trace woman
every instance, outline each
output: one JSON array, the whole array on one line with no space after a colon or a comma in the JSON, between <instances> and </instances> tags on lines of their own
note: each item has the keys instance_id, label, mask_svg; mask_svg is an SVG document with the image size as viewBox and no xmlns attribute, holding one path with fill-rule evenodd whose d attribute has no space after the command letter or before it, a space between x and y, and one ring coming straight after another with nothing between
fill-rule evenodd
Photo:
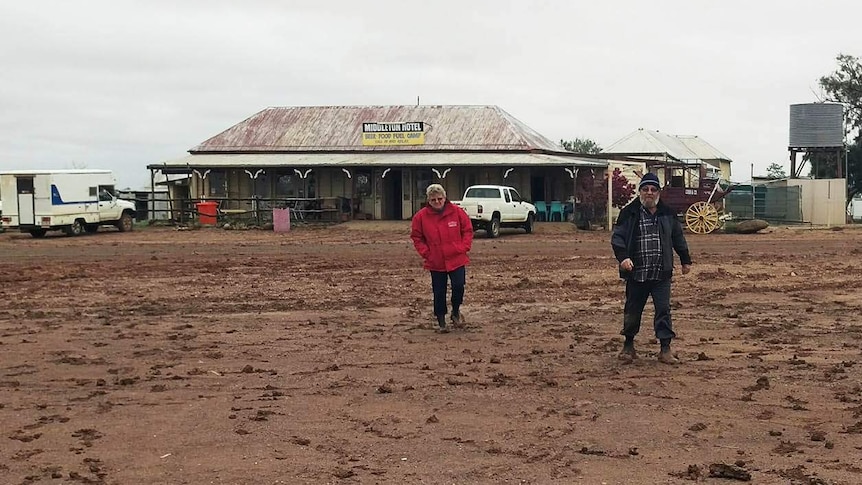
<instances>
[{"instance_id":1,"label":"woman","mask_svg":"<svg viewBox=\"0 0 862 485\"><path fill-rule=\"evenodd\" d=\"M440 332L447 333L449 329L446 324L447 305L446 301L447 289L447 280L451 282L452 292L451 303L452 307L451 320L452 326L458 328L463 326L464 321L459 309L463 301L466 278L466 265L470 262L467 254L471 248L473 237L472 223L464 210L447 200L445 189L439 184L430 184L426 190L428 204L414 215L411 228L411 238L418 253L424 260L424 268L430 271L432 283L434 310Z\"/></svg>"}]
</instances>

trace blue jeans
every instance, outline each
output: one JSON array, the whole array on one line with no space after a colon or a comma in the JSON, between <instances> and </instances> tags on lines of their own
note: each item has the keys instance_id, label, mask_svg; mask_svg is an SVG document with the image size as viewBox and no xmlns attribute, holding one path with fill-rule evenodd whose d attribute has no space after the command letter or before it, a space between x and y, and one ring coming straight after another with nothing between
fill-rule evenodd
<instances>
[{"instance_id":1,"label":"blue jeans","mask_svg":"<svg viewBox=\"0 0 862 485\"><path fill-rule=\"evenodd\" d=\"M447 280L451 282L452 292L451 301L453 313L458 313L460 305L463 301L466 279L466 270L464 265L452 271L446 272L431 271L431 275L434 305L434 313L438 318L443 317L447 314L447 305L446 301L447 291Z\"/></svg>"},{"instance_id":2,"label":"blue jeans","mask_svg":"<svg viewBox=\"0 0 862 485\"><path fill-rule=\"evenodd\" d=\"M621 335L633 337L640 331L642 313L646 304L648 297L652 296L654 307L654 329L656 338L660 340L671 339L675 337L672 326L670 302L671 292L671 279L656 281L637 282L630 278L626 282L626 300L624 310L624 320Z\"/></svg>"}]
</instances>

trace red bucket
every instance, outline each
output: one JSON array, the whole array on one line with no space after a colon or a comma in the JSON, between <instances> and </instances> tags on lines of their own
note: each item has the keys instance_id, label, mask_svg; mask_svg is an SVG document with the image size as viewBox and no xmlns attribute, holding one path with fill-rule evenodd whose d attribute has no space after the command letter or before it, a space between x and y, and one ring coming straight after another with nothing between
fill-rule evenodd
<instances>
[{"instance_id":1,"label":"red bucket","mask_svg":"<svg viewBox=\"0 0 862 485\"><path fill-rule=\"evenodd\" d=\"M198 214L199 223L203 225L215 225L217 222L217 212L218 202L212 202L204 201L196 204L196 207Z\"/></svg>"}]
</instances>

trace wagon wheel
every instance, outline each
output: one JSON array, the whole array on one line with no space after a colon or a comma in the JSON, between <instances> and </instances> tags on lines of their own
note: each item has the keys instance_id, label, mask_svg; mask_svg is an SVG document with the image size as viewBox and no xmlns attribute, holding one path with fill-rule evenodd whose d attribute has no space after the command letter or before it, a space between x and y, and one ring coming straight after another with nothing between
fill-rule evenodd
<instances>
[{"instance_id":1,"label":"wagon wheel","mask_svg":"<svg viewBox=\"0 0 862 485\"><path fill-rule=\"evenodd\" d=\"M719 214L716 208L712 204L702 201L691 205L686 212L685 217L686 226L691 232L699 234L705 234L710 233L719 227Z\"/></svg>"}]
</instances>

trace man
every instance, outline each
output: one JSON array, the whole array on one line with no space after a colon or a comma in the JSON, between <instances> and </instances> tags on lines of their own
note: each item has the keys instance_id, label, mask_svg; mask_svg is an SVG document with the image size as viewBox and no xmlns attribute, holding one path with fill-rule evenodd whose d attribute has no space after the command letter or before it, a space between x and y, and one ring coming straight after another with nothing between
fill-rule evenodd
<instances>
[{"instance_id":1,"label":"man","mask_svg":"<svg viewBox=\"0 0 862 485\"><path fill-rule=\"evenodd\" d=\"M659 362L676 365L679 361L671 351L671 342L675 335L672 326L670 301L673 266L673 250L677 253L681 261L683 274L689 273L692 264L682 227L675 213L659 200L660 185L657 175L647 172L638 185L638 197L621 210L612 235L611 243L615 256L619 263L620 277L626 280L626 300L624 310L623 328L621 332L625 339L619 358L627 363L637 358L634 343L634 339L640 329L642 313L648 297L652 297L655 310L654 321L655 334L660 343Z\"/></svg>"},{"instance_id":2,"label":"man","mask_svg":"<svg viewBox=\"0 0 862 485\"><path fill-rule=\"evenodd\" d=\"M452 306L451 322L454 327L462 327L464 323L460 310L464 295L466 276L465 266L469 263L468 253L471 248L473 237L472 223L464 210L447 200L445 190L440 184L430 184L426 190L428 204L413 216L411 228L411 238L417 253L424 259L424 268L431 272L434 313L441 333L447 333L449 329L446 324L447 306L446 302L447 288L447 280L451 282L452 292L451 302Z\"/></svg>"}]
</instances>

